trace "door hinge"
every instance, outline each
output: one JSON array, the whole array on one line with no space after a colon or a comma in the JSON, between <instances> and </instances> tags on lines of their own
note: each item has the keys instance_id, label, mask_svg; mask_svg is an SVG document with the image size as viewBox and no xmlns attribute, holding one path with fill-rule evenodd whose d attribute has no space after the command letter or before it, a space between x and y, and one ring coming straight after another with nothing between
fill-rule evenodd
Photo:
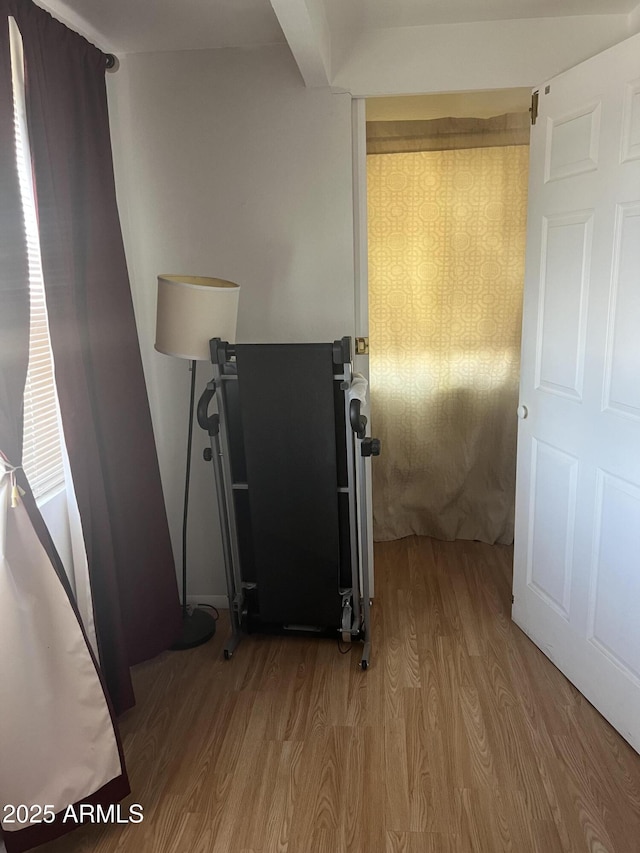
<instances>
[{"instance_id":1,"label":"door hinge","mask_svg":"<svg viewBox=\"0 0 640 853\"><path fill-rule=\"evenodd\" d=\"M531 106L529 110L531 118L531 125L535 125L537 120L538 115L539 95L539 91L537 90L532 93L531 100Z\"/></svg>"},{"instance_id":2,"label":"door hinge","mask_svg":"<svg viewBox=\"0 0 640 853\"><path fill-rule=\"evenodd\" d=\"M365 355L369 354L369 337L355 337L355 355Z\"/></svg>"},{"instance_id":3,"label":"door hinge","mask_svg":"<svg viewBox=\"0 0 640 853\"><path fill-rule=\"evenodd\" d=\"M515 599L514 595L512 595L511 597L511 601L512 605L514 603Z\"/></svg>"}]
</instances>

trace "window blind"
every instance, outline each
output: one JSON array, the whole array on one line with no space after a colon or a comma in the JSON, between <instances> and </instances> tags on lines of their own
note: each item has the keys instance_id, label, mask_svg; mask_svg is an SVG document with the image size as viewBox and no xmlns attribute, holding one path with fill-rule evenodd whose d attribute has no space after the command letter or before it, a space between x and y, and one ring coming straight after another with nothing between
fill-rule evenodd
<instances>
[{"instance_id":1,"label":"window blind","mask_svg":"<svg viewBox=\"0 0 640 853\"><path fill-rule=\"evenodd\" d=\"M22 47L17 26L10 26L15 135L17 163L27 245L30 301L30 332L28 369L24 393L23 468L38 502L43 502L64 486L64 474L61 430L44 288L26 116Z\"/></svg>"}]
</instances>

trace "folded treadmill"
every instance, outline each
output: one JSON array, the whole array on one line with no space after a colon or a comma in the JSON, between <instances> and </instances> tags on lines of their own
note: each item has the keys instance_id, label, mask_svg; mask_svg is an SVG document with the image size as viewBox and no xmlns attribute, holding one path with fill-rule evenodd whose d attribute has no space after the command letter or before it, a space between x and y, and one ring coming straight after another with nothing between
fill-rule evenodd
<instances>
[{"instance_id":1,"label":"folded treadmill","mask_svg":"<svg viewBox=\"0 0 640 853\"><path fill-rule=\"evenodd\" d=\"M224 647L224 657L229 660L244 634L256 632L301 632L364 642L360 666L367 669L371 653L365 459L380 454L380 441L366 436L367 418L361 413L367 383L352 372L351 338L346 337L332 343L276 344L232 344L216 338L209 343L214 374L198 403L198 423L210 436L211 447L206 449L205 458L213 462L230 611L231 632ZM214 397L217 411L210 415L209 408Z\"/></svg>"}]
</instances>

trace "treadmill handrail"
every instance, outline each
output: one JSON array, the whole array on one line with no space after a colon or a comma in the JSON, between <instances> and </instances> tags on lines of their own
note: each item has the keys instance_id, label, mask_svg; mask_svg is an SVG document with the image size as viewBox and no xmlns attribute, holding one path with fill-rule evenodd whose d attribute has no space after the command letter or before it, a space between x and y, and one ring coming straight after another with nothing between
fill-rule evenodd
<instances>
[{"instance_id":1,"label":"treadmill handrail","mask_svg":"<svg viewBox=\"0 0 640 853\"><path fill-rule=\"evenodd\" d=\"M214 381L210 381L206 387L198 402L197 409L197 418L199 426L211 436L217 435L219 430L219 414L208 414L209 405L216 392L216 386Z\"/></svg>"}]
</instances>

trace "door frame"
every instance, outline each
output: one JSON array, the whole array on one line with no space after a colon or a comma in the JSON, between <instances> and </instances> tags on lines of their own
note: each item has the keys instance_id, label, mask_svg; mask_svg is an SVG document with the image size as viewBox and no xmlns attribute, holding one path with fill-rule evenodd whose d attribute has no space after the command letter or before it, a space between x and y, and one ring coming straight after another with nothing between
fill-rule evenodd
<instances>
[{"instance_id":1,"label":"door frame","mask_svg":"<svg viewBox=\"0 0 640 853\"><path fill-rule=\"evenodd\" d=\"M354 260L354 299L355 337L369 337L368 246L367 191L366 140L366 97L352 97L351 108L352 143L352 182L353 204ZM372 479L369 474L366 486L367 502L369 514L369 558L370 590L372 598L374 594L373 513ZM370 384L369 355L354 355L354 369L363 374ZM366 411L371 429L375 435L375 424L372 424L370 401ZM403 97L402 93L394 93L393 97ZM425 91L426 95L439 93Z\"/></svg>"},{"instance_id":2,"label":"door frame","mask_svg":"<svg viewBox=\"0 0 640 853\"><path fill-rule=\"evenodd\" d=\"M354 243L354 325L356 337L369 337L368 287L368 237L367 204L366 141L366 115L364 98L353 98L351 104L353 221ZM368 557L370 598L375 596L374 564L371 459L367 466L368 475L365 487L368 515ZM370 384L369 356L354 354L354 370L364 375ZM374 428L371 419L370 394L365 409L365 413L369 421L369 435Z\"/></svg>"}]
</instances>

